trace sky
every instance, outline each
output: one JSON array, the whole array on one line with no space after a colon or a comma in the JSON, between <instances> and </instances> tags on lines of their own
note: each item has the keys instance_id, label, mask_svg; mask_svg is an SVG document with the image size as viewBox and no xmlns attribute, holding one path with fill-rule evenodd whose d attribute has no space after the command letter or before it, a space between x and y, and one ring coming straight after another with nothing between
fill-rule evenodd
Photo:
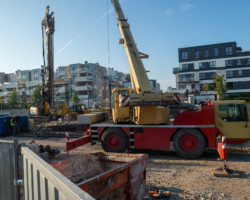
<instances>
[{"instance_id":1,"label":"sky","mask_svg":"<svg viewBox=\"0 0 250 200\"><path fill-rule=\"evenodd\" d=\"M111 0L8 0L0 0L0 72L13 73L17 70L27 70L36 68L40 68L43 62L42 57L42 43L41 22L45 15L46 5L50 5L50 11L54 11L55 21L54 45L55 59L55 69L59 66L66 66L70 64L87 62L97 63L105 67L110 67L125 73L129 73L129 67L123 45L119 45L120 34L117 25L117 21ZM168 86L175 87L175 77L172 72L172 67L178 67L178 48L226 42L236 41L243 49L243 51L250 50L250 28L249 24L250 12L250 0L120 0L121 6L125 16L128 19L134 39L140 52L150 55L148 59L143 59L144 66L148 73L149 79L156 79L161 85L161 89L166 90Z\"/></svg>"}]
</instances>

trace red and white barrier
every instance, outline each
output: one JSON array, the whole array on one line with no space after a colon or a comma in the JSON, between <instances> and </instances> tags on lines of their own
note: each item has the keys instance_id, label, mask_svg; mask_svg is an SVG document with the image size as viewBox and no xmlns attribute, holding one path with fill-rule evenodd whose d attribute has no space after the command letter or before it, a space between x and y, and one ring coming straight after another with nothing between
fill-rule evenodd
<instances>
[{"instance_id":1,"label":"red and white barrier","mask_svg":"<svg viewBox=\"0 0 250 200\"><path fill-rule=\"evenodd\" d=\"M129 94L123 94L119 95L119 106L122 107L128 107L130 104L130 98Z\"/></svg>"},{"instance_id":2,"label":"red and white barrier","mask_svg":"<svg viewBox=\"0 0 250 200\"><path fill-rule=\"evenodd\" d=\"M222 136L222 149L224 149L225 151L226 147L226 136Z\"/></svg>"},{"instance_id":3,"label":"red and white barrier","mask_svg":"<svg viewBox=\"0 0 250 200\"><path fill-rule=\"evenodd\" d=\"M217 138L217 150L220 156L221 160L227 160L227 156L226 141L226 136L222 136L221 138Z\"/></svg>"},{"instance_id":4,"label":"red and white barrier","mask_svg":"<svg viewBox=\"0 0 250 200\"><path fill-rule=\"evenodd\" d=\"M174 93L174 100L176 104L180 104L180 98L178 93Z\"/></svg>"},{"instance_id":5,"label":"red and white barrier","mask_svg":"<svg viewBox=\"0 0 250 200\"><path fill-rule=\"evenodd\" d=\"M69 142L69 133L67 132L65 133L66 143Z\"/></svg>"}]
</instances>

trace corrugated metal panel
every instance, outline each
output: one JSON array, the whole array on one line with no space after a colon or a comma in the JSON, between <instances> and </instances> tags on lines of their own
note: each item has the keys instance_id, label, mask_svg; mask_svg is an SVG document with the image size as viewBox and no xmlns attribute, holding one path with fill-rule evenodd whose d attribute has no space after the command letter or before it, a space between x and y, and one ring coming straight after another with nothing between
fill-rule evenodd
<instances>
[{"instance_id":1,"label":"corrugated metal panel","mask_svg":"<svg viewBox=\"0 0 250 200\"><path fill-rule=\"evenodd\" d=\"M18 164L17 159L18 153L14 153L18 151L17 145L17 141L13 141L9 142L0 140L0 199L3 200L18 200L19 198L19 193L18 186L15 187L14 182L17 178L18 173Z\"/></svg>"},{"instance_id":2,"label":"corrugated metal panel","mask_svg":"<svg viewBox=\"0 0 250 200\"><path fill-rule=\"evenodd\" d=\"M35 199L40 200L82 200L93 200L95 199L82 190L76 185L69 180L59 172L47 163L37 155L28 148L26 147L22 147L23 163L23 173L24 195L24 200L31 200Z\"/></svg>"}]
</instances>

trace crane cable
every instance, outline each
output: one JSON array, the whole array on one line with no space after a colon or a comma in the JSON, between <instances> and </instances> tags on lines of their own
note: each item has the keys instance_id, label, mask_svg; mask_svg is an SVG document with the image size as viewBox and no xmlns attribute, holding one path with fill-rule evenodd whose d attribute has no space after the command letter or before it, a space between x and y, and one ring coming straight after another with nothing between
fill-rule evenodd
<instances>
[{"instance_id":1,"label":"crane cable","mask_svg":"<svg viewBox=\"0 0 250 200\"><path fill-rule=\"evenodd\" d=\"M108 2L110 0L107 0L107 36L108 48L108 68L110 68L110 45L109 30L109 12L108 7L109 3Z\"/></svg>"}]
</instances>

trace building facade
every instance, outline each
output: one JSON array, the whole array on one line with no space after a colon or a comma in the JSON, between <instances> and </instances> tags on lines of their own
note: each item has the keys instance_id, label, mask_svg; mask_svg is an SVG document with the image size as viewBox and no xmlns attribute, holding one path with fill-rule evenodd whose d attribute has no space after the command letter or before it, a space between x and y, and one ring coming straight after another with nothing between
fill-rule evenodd
<instances>
[{"instance_id":1,"label":"building facade","mask_svg":"<svg viewBox=\"0 0 250 200\"><path fill-rule=\"evenodd\" d=\"M213 80L216 74L220 75L224 75L228 90L227 89L227 94L239 94L250 93L250 52L247 51L243 52L241 48L242 47L238 47L236 42L230 42L226 43L223 43L191 47L181 48L178 49L179 61L179 67L173 69L173 73L175 74L176 78L176 89L182 93L188 90L190 94L199 92L203 94L202 90L202 86L207 82L210 86L210 91L207 92L207 94L214 95L215 93L213 87Z\"/></svg>"},{"instance_id":2,"label":"building facade","mask_svg":"<svg viewBox=\"0 0 250 200\"><path fill-rule=\"evenodd\" d=\"M97 105L101 107L106 107L105 105L109 104L110 100L111 92L114 87L121 87L125 80L126 74L117 71L112 68L107 68L99 65L99 63L90 63L86 62L83 64L79 63L75 64L71 64L68 66L61 66L56 70L55 77L60 78L64 78L69 80L69 94L68 99L71 99L72 95L76 94L82 103L83 103L88 107L92 107Z\"/></svg>"},{"instance_id":3,"label":"building facade","mask_svg":"<svg viewBox=\"0 0 250 200\"><path fill-rule=\"evenodd\" d=\"M113 68L107 68L102 66L97 63L90 63L86 62L82 63L71 64L67 66L60 66L55 70L54 77L54 98L55 104L58 108L63 103L69 103L73 95L76 94L80 100L80 102L85 104L87 107L91 108L95 106L108 109L110 106L110 100L112 91L114 88L131 87L131 83L126 80L127 74L118 71ZM29 104L33 104L32 95L37 86L42 84L42 67L37 69L27 70L17 70L15 74L10 74L0 73L0 97L7 103L8 96L12 93L13 90L16 90L19 96L20 104L24 105ZM154 80L150 80L150 84L155 92L160 92L160 85Z\"/></svg>"},{"instance_id":4,"label":"building facade","mask_svg":"<svg viewBox=\"0 0 250 200\"><path fill-rule=\"evenodd\" d=\"M160 88L160 84L158 83L157 82L155 79L150 79L149 81L152 88L153 92L158 93L158 92L162 92L162 90ZM132 86L131 81L124 81L123 86L125 88L131 88Z\"/></svg>"}]
</instances>

